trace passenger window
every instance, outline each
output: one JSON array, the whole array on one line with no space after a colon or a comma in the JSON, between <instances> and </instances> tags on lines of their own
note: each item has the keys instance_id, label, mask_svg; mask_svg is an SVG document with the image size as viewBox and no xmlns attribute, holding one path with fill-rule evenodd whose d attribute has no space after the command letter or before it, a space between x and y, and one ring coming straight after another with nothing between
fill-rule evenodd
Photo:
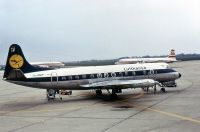
<instances>
[{"instance_id":1,"label":"passenger window","mask_svg":"<svg viewBox=\"0 0 200 132\"><path fill-rule=\"evenodd\" d=\"M72 80L72 76L68 76L68 80Z\"/></svg>"},{"instance_id":2,"label":"passenger window","mask_svg":"<svg viewBox=\"0 0 200 132\"><path fill-rule=\"evenodd\" d=\"M82 75L82 78L85 79L86 79L86 75Z\"/></svg>"},{"instance_id":3,"label":"passenger window","mask_svg":"<svg viewBox=\"0 0 200 132\"><path fill-rule=\"evenodd\" d=\"M90 77L92 80L94 78L94 74L91 74Z\"/></svg>"},{"instance_id":4,"label":"passenger window","mask_svg":"<svg viewBox=\"0 0 200 132\"><path fill-rule=\"evenodd\" d=\"M116 73L111 73L112 78L113 77L116 77Z\"/></svg>"},{"instance_id":5,"label":"passenger window","mask_svg":"<svg viewBox=\"0 0 200 132\"><path fill-rule=\"evenodd\" d=\"M66 77L62 77L62 80L66 80Z\"/></svg>"},{"instance_id":6,"label":"passenger window","mask_svg":"<svg viewBox=\"0 0 200 132\"><path fill-rule=\"evenodd\" d=\"M119 72L119 76L122 77L123 76L123 72Z\"/></svg>"},{"instance_id":7,"label":"passenger window","mask_svg":"<svg viewBox=\"0 0 200 132\"><path fill-rule=\"evenodd\" d=\"M109 77L108 73L104 73L104 78L108 78Z\"/></svg>"},{"instance_id":8,"label":"passenger window","mask_svg":"<svg viewBox=\"0 0 200 132\"><path fill-rule=\"evenodd\" d=\"M150 70L149 73L150 74L154 74L154 70Z\"/></svg>"},{"instance_id":9,"label":"passenger window","mask_svg":"<svg viewBox=\"0 0 200 132\"><path fill-rule=\"evenodd\" d=\"M145 76L147 72L145 71L143 71L143 73Z\"/></svg>"},{"instance_id":10,"label":"passenger window","mask_svg":"<svg viewBox=\"0 0 200 132\"><path fill-rule=\"evenodd\" d=\"M102 74L100 72L98 75L97 73L97 78L102 78Z\"/></svg>"},{"instance_id":11,"label":"passenger window","mask_svg":"<svg viewBox=\"0 0 200 132\"><path fill-rule=\"evenodd\" d=\"M132 74L134 77L136 75L135 71L133 71Z\"/></svg>"},{"instance_id":12,"label":"passenger window","mask_svg":"<svg viewBox=\"0 0 200 132\"><path fill-rule=\"evenodd\" d=\"M75 79L78 80L79 80L79 76L75 76Z\"/></svg>"},{"instance_id":13,"label":"passenger window","mask_svg":"<svg viewBox=\"0 0 200 132\"><path fill-rule=\"evenodd\" d=\"M136 75L143 75L143 71L136 71Z\"/></svg>"},{"instance_id":14,"label":"passenger window","mask_svg":"<svg viewBox=\"0 0 200 132\"><path fill-rule=\"evenodd\" d=\"M128 76L128 72L123 73L126 75L124 76Z\"/></svg>"}]
</instances>

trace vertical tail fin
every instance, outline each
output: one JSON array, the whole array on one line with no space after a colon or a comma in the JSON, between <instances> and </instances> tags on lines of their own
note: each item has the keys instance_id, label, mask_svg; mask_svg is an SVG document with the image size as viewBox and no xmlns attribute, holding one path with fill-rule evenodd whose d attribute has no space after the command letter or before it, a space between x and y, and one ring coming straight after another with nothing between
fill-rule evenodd
<instances>
[{"instance_id":1,"label":"vertical tail fin","mask_svg":"<svg viewBox=\"0 0 200 132\"><path fill-rule=\"evenodd\" d=\"M176 57L175 50L173 48L170 52L170 55L169 53L168 58L175 59L176 61Z\"/></svg>"},{"instance_id":2,"label":"vertical tail fin","mask_svg":"<svg viewBox=\"0 0 200 132\"><path fill-rule=\"evenodd\" d=\"M12 71L19 71L19 70L23 73L27 73L41 70L43 69L35 67L31 65L30 65L24 56L24 55L20 46L16 44L12 44L9 49L6 65L3 78L9 78L9 76L14 76L13 75L13 73L16 73ZM12 72L12 75L11 74Z\"/></svg>"}]
</instances>

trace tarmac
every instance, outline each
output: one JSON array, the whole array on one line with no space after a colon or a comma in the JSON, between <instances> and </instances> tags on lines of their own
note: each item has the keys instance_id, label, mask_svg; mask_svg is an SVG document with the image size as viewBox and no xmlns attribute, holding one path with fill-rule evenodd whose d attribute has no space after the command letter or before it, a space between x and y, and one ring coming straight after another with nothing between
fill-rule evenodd
<instances>
[{"instance_id":1,"label":"tarmac","mask_svg":"<svg viewBox=\"0 0 200 132\"><path fill-rule=\"evenodd\" d=\"M46 91L41 89L37 89L20 86L0 80L0 132L27 132L31 131L44 132L58 132L62 131L73 132L149 132L200 132L200 69L199 71L200 61L188 61L186 62L179 62L171 64L171 66L182 74L181 79L177 80L178 87L172 88L166 88L166 93L159 92L159 87L155 95L152 89L147 93L140 89L131 89L123 90L123 93L118 95L118 99L111 99L106 91L103 92L103 96L101 97L96 96L94 91L73 91L72 96L64 96L62 101L58 99L49 102L46 98ZM0 78L2 78L3 72L2 70L0 73Z\"/></svg>"}]
</instances>

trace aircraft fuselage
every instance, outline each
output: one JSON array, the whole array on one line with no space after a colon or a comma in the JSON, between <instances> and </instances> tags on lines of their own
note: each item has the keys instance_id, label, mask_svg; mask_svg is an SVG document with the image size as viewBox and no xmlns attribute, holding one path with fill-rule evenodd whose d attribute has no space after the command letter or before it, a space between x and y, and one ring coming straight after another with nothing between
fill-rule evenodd
<instances>
[{"instance_id":1,"label":"aircraft fuselage","mask_svg":"<svg viewBox=\"0 0 200 132\"><path fill-rule=\"evenodd\" d=\"M121 65L99 66L80 67L70 68L65 68L35 72L28 73L24 74L26 78L27 79L21 80L5 80L19 85L22 85L36 88L51 89L81 90L94 89L94 87L80 87L83 85L114 80L131 80L152 79L162 83L163 82L173 81L179 78L180 74L174 70L168 67L168 65L164 63L155 63L157 64L151 63L146 63L142 64L135 64ZM102 89L108 89L112 87L110 87L99 87ZM137 87L139 87L137 82L137 86L131 85L131 89L132 88ZM122 88L125 88L130 87L128 84L127 86L123 86ZM143 82L141 86L146 86ZM152 86L155 85L152 82Z\"/></svg>"}]
</instances>

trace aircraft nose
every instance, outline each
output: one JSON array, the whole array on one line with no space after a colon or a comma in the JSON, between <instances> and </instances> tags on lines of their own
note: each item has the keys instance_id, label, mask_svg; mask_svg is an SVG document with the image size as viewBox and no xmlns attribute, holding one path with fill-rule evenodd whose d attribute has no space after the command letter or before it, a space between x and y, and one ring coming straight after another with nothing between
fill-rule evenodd
<instances>
[{"instance_id":1,"label":"aircraft nose","mask_svg":"<svg viewBox=\"0 0 200 132\"><path fill-rule=\"evenodd\" d=\"M179 77L180 79L182 75L179 73Z\"/></svg>"}]
</instances>

